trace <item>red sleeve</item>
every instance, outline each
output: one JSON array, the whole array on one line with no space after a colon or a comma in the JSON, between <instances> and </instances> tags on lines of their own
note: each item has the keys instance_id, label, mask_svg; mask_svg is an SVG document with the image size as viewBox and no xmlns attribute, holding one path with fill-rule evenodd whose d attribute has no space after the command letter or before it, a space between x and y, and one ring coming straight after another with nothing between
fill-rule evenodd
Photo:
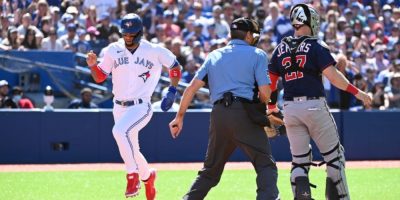
<instances>
[{"instance_id":1,"label":"red sleeve","mask_svg":"<svg viewBox=\"0 0 400 200\"><path fill-rule=\"evenodd\" d=\"M270 78L271 82L271 86L270 87L272 92L276 90L277 89L277 85L279 77L277 74L270 72L269 73Z\"/></svg>"},{"instance_id":2,"label":"red sleeve","mask_svg":"<svg viewBox=\"0 0 400 200\"><path fill-rule=\"evenodd\" d=\"M92 72L92 76L94 80L98 83L100 83L104 81L107 77L107 75L96 65L97 66L90 67L90 68Z\"/></svg>"}]
</instances>

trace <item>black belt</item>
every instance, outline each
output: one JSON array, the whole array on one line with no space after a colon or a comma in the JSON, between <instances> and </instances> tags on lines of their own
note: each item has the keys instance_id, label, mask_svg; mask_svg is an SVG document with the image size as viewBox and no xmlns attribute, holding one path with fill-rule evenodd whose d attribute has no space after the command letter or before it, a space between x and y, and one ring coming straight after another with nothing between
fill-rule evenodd
<instances>
[{"instance_id":1,"label":"black belt","mask_svg":"<svg viewBox=\"0 0 400 200\"><path fill-rule=\"evenodd\" d=\"M251 101L245 98L234 96L232 98L232 102L238 102L251 103ZM224 99L221 99L216 101L215 100L214 105L219 104L223 104L225 102Z\"/></svg>"},{"instance_id":2,"label":"black belt","mask_svg":"<svg viewBox=\"0 0 400 200\"><path fill-rule=\"evenodd\" d=\"M138 99L137 101L132 101L134 100L128 101L123 101L115 100L115 103L122 106L131 106L136 104L140 104L144 102L143 101L142 99Z\"/></svg>"},{"instance_id":3,"label":"black belt","mask_svg":"<svg viewBox=\"0 0 400 200\"><path fill-rule=\"evenodd\" d=\"M301 101L301 99L308 100L313 100L322 99L326 97L309 97L301 96L299 97L285 97L284 100L287 101Z\"/></svg>"}]
</instances>

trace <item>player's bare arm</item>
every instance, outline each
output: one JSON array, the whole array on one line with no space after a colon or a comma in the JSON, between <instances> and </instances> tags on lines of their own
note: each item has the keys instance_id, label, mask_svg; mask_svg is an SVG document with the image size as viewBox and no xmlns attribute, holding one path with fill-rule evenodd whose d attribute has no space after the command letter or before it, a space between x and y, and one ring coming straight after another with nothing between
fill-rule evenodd
<instances>
[{"instance_id":1,"label":"player's bare arm","mask_svg":"<svg viewBox=\"0 0 400 200\"><path fill-rule=\"evenodd\" d=\"M90 51L87 55L86 61L91 71L91 74L94 80L98 83L100 83L104 81L107 77L107 75L106 75L98 68L97 63L97 55L92 51Z\"/></svg>"},{"instance_id":2,"label":"player's bare arm","mask_svg":"<svg viewBox=\"0 0 400 200\"><path fill-rule=\"evenodd\" d=\"M362 101L364 105L368 106L372 103L372 98L366 93L360 90L353 85L345 78L343 74L338 71L334 66L328 66L323 72L323 73L334 86L342 90L347 91L352 94L358 99Z\"/></svg>"},{"instance_id":3,"label":"player's bare arm","mask_svg":"<svg viewBox=\"0 0 400 200\"><path fill-rule=\"evenodd\" d=\"M195 94L199 89L205 85L205 82L201 80L195 79L193 79L190 84L185 90L182 97L180 104L180 107L176 115L176 116L169 124L170 131L173 138L174 138L178 137L183 127L183 119L187 109L189 106Z\"/></svg>"},{"instance_id":4,"label":"player's bare arm","mask_svg":"<svg viewBox=\"0 0 400 200\"><path fill-rule=\"evenodd\" d=\"M271 93L271 89L269 85L261 85L263 86L258 86L259 92L259 100L260 98L261 102L263 102L267 104L269 102Z\"/></svg>"}]
</instances>

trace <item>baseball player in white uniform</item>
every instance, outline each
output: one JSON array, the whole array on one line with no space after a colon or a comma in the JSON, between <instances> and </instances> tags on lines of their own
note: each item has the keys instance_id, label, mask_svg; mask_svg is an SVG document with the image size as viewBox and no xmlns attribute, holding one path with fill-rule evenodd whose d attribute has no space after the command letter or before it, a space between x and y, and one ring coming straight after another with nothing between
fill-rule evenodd
<instances>
[{"instance_id":1,"label":"baseball player in white uniform","mask_svg":"<svg viewBox=\"0 0 400 200\"><path fill-rule=\"evenodd\" d=\"M156 191L154 184L156 173L155 169L150 169L146 160L140 151L138 136L139 131L148 123L152 116L152 112L150 98L155 89L161 75L162 67L169 67L171 83L167 93L164 97L161 104L161 109L165 111L169 110L174 101L176 92L176 87L181 76L181 67L176 58L170 51L165 48L141 39L143 32L143 26L141 18L137 15L132 13L124 16L121 22L121 31L123 35L123 39L110 44L105 50L103 59L98 65L97 60L97 55L92 52L88 53L87 58L87 63L91 70L92 76L96 82L103 82L111 72L112 77L114 100L114 105L113 114L115 123L112 131L120 152L125 164L127 173L127 186L125 194L126 198L138 195L140 187L140 180L144 181L147 199L155 199Z\"/></svg>"}]
</instances>

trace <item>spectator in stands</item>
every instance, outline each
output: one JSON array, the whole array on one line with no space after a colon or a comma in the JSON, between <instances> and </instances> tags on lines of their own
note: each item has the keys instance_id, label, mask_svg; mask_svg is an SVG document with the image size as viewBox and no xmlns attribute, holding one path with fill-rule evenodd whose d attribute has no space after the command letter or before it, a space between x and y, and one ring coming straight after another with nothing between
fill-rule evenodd
<instances>
[{"instance_id":1,"label":"spectator in stands","mask_svg":"<svg viewBox=\"0 0 400 200\"><path fill-rule=\"evenodd\" d=\"M199 25L198 26L199 28L200 24L202 29L201 33L204 35L208 34L207 33L208 18L207 20L207 18L203 16L203 7L201 2L194 2L193 6L194 14L188 17L188 20L192 20Z\"/></svg>"},{"instance_id":2,"label":"spectator in stands","mask_svg":"<svg viewBox=\"0 0 400 200\"><path fill-rule=\"evenodd\" d=\"M89 35L89 41L88 41L90 46L91 46L94 53L99 54L102 48L104 48L107 44L107 43L101 40L98 40L97 37L100 34L96 27L92 26L87 28L87 32Z\"/></svg>"},{"instance_id":3,"label":"spectator in stands","mask_svg":"<svg viewBox=\"0 0 400 200\"><path fill-rule=\"evenodd\" d=\"M190 39L194 41L199 41L201 44L203 46L206 40L206 36L204 35L203 34L203 24L199 22L195 21L197 22L194 22L194 30L193 32L188 34L184 40L187 41Z\"/></svg>"},{"instance_id":4,"label":"spectator in stands","mask_svg":"<svg viewBox=\"0 0 400 200\"><path fill-rule=\"evenodd\" d=\"M205 42L209 45L211 40L221 39L220 38L216 33L215 28L216 27L215 24L209 24L207 27L208 35L209 36L205 37ZM207 49L205 45L205 47L207 50L208 48L207 46Z\"/></svg>"},{"instance_id":5,"label":"spectator in stands","mask_svg":"<svg viewBox=\"0 0 400 200\"><path fill-rule=\"evenodd\" d=\"M89 27L94 26L94 28L97 24L97 14L96 7L93 5L91 5L88 10L87 13L86 18L86 22L85 27Z\"/></svg>"},{"instance_id":6,"label":"spectator in stands","mask_svg":"<svg viewBox=\"0 0 400 200\"><path fill-rule=\"evenodd\" d=\"M160 44L164 42L166 39L167 38L165 34L163 25L159 24L155 27L155 36L149 41L156 44Z\"/></svg>"},{"instance_id":7,"label":"spectator in stands","mask_svg":"<svg viewBox=\"0 0 400 200\"><path fill-rule=\"evenodd\" d=\"M174 38L180 36L181 32L180 27L173 23L174 15L171 11L168 10L164 12L164 24L162 25L165 33L166 37L169 37Z\"/></svg>"},{"instance_id":8,"label":"spectator in stands","mask_svg":"<svg viewBox=\"0 0 400 200\"><path fill-rule=\"evenodd\" d=\"M380 23L375 23L372 30L373 30L370 40L371 45L372 44L378 41L379 41L384 44L386 44L390 41L388 41L388 37L384 34L384 29L382 24Z\"/></svg>"},{"instance_id":9,"label":"spectator in stands","mask_svg":"<svg viewBox=\"0 0 400 200\"><path fill-rule=\"evenodd\" d=\"M194 41L192 49L192 52L188 55L188 59L192 59L198 64L202 65L205 59L205 56L202 44L198 41Z\"/></svg>"},{"instance_id":10,"label":"spectator in stands","mask_svg":"<svg viewBox=\"0 0 400 200\"><path fill-rule=\"evenodd\" d=\"M57 35L56 30L54 27L52 27L49 29L48 36L42 40L41 49L45 51L63 51L64 49L62 44L60 40L57 39Z\"/></svg>"},{"instance_id":11,"label":"spectator in stands","mask_svg":"<svg viewBox=\"0 0 400 200\"><path fill-rule=\"evenodd\" d=\"M389 100L388 96L385 92L384 90L385 86L380 82L379 82L374 85L369 93L369 94L372 98L372 102L371 107L373 109L385 110L389 105Z\"/></svg>"},{"instance_id":12,"label":"spectator in stands","mask_svg":"<svg viewBox=\"0 0 400 200\"><path fill-rule=\"evenodd\" d=\"M376 44L374 50L374 57L366 61L378 72L376 73L378 73L383 70L387 69L389 65L389 62L384 56L386 48L386 46L382 44Z\"/></svg>"},{"instance_id":13,"label":"spectator in stands","mask_svg":"<svg viewBox=\"0 0 400 200\"><path fill-rule=\"evenodd\" d=\"M83 7L85 11L86 14L87 12L87 11L90 7L91 6L95 6L97 11L97 18L100 19L102 14L107 13L111 19L116 19L115 13L117 6L116 1L114 0L85 0L83 3ZM103 39L107 40L108 36L112 34L109 34L109 35Z\"/></svg>"},{"instance_id":14,"label":"spectator in stands","mask_svg":"<svg viewBox=\"0 0 400 200\"><path fill-rule=\"evenodd\" d=\"M48 16L50 16L49 8L48 4L46 0L39 0L37 4L37 8L32 14L33 21L33 25L40 29L42 28L42 18Z\"/></svg>"},{"instance_id":15,"label":"spectator in stands","mask_svg":"<svg viewBox=\"0 0 400 200\"><path fill-rule=\"evenodd\" d=\"M79 13L79 11L76 6L70 5L72 6L67 7L66 12L64 12L73 16L73 20L75 24L80 24Z\"/></svg>"},{"instance_id":16,"label":"spectator in stands","mask_svg":"<svg viewBox=\"0 0 400 200\"><path fill-rule=\"evenodd\" d=\"M8 95L9 91L9 85L7 81L5 80L1 80L0 83L0 108L17 108L17 106L13 101Z\"/></svg>"},{"instance_id":17,"label":"spectator in stands","mask_svg":"<svg viewBox=\"0 0 400 200\"><path fill-rule=\"evenodd\" d=\"M191 82L193 78L196 73L196 72L200 66L200 64L195 61L192 57L188 57L186 65L182 65L184 66L184 72L182 74L182 81L186 83L190 83Z\"/></svg>"},{"instance_id":18,"label":"spectator in stands","mask_svg":"<svg viewBox=\"0 0 400 200\"><path fill-rule=\"evenodd\" d=\"M59 22L57 28L58 26L57 33L58 37L61 37L67 34L68 34L68 25L70 24L74 24L73 16L71 14L65 13L62 16L60 21Z\"/></svg>"},{"instance_id":19,"label":"spectator in stands","mask_svg":"<svg viewBox=\"0 0 400 200\"><path fill-rule=\"evenodd\" d=\"M399 24L393 24L391 31L391 33L388 38L388 46L389 48L393 48L397 41L399 41L400 37L399 38L400 34L400 28Z\"/></svg>"},{"instance_id":20,"label":"spectator in stands","mask_svg":"<svg viewBox=\"0 0 400 200\"><path fill-rule=\"evenodd\" d=\"M177 61L182 65L180 66L185 66L187 61L186 62L186 57L188 56L184 55L183 41L178 38L176 38L172 40L171 49L170 49L172 53L176 56Z\"/></svg>"},{"instance_id":21,"label":"spectator in stands","mask_svg":"<svg viewBox=\"0 0 400 200\"><path fill-rule=\"evenodd\" d=\"M392 17L392 7L390 5L386 4L385 4L382 9L382 16L383 18L382 23L384 27L384 34L386 35L390 35L391 33L392 26L396 23Z\"/></svg>"},{"instance_id":22,"label":"spectator in stands","mask_svg":"<svg viewBox=\"0 0 400 200\"><path fill-rule=\"evenodd\" d=\"M143 5L140 1L134 0L129 0L125 3L125 7L126 13L138 13L143 6Z\"/></svg>"},{"instance_id":23,"label":"spectator in stands","mask_svg":"<svg viewBox=\"0 0 400 200\"><path fill-rule=\"evenodd\" d=\"M86 54L91 48L91 47L88 41L86 41L86 37L87 35L86 31L82 29L78 29L77 31L78 41L74 42L73 44L73 48L72 48L74 52L83 53L81 54ZM86 62L85 60L82 62Z\"/></svg>"},{"instance_id":24,"label":"spectator in stands","mask_svg":"<svg viewBox=\"0 0 400 200\"><path fill-rule=\"evenodd\" d=\"M30 109L34 108L34 105L31 100L27 98L24 96L22 88L18 86L14 86L12 89L12 98L13 102L17 105L18 108L25 109Z\"/></svg>"},{"instance_id":25,"label":"spectator in stands","mask_svg":"<svg viewBox=\"0 0 400 200\"><path fill-rule=\"evenodd\" d=\"M233 9L232 5L228 2L227 2L223 4L223 19L229 24L231 24L234 19Z\"/></svg>"},{"instance_id":26,"label":"spectator in stands","mask_svg":"<svg viewBox=\"0 0 400 200\"><path fill-rule=\"evenodd\" d=\"M78 36L77 38L76 32L77 28L75 24L71 23L72 24L68 24L67 27L68 32L67 34L60 37L59 39L65 51L66 50L72 50L73 46L74 43L78 41Z\"/></svg>"},{"instance_id":27,"label":"spectator in stands","mask_svg":"<svg viewBox=\"0 0 400 200\"><path fill-rule=\"evenodd\" d=\"M345 91L340 90L333 86L331 86L330 97L331 99L329 103L330 107L335 108L344 109L342 110L347 110L352 106L353 96L349 93ZM345 77L351 84L353 81L354 75L349 68L349 64L347 59L345 55L341 54L336 57L337 63L337 65L336 65L338 69Z\"/></svg>"},{"instance_id":28,"label":"spectator in stands","mask_svg":"<svg viewBox=\"0 0 400 200\"><path fill-rule=\"evenodd\" d=\"M56 30L58 29L58 25L60 18L60 9L57 7L51 7L50 10L50 25L56 29Z\"/></svg>"},{"instance_id":29,"label":"spectator in stands","mask_svg":"<svg viewBox=\"0 0 400 200\"><path fill-rule=\"evenodd\" d=\"M14 26L10 26L8 31L7 32L7 38L1 41L0 48L0 49L5 50L15 50L20 48L20 40L18 36L18 32L16 28Z\"/></svg>"},{"instance_id":30,"label":"spectator in stands","mask_svg":"<svg viewBox=\"0 0 400 200\"><path fill-rule=\"evenodd\" d=\"M262 7L258 7L256 10L255 17L256 15L256 20L259 25L261 30L265 29L264 28L264 22L267 16L267 14L266 12Z\"/></svg>"},{"instance_id":31,"label":"spectator in stands","mask_svg":"<svg viewBox=\"0 0 400 200\"><path fill-rule=\"evenodd\" d=\"M36 26L32 25L32 18L31 14L27 13L22 16L22 23L18 26L17 30L18 29L19 36L21 37L21 41L24 38L29 27L30 28L35 29L36 34L37 32L37 37L42 36L42 34L41 32Z\"/></svg>"},{"instance_id":32,"label":"spectator in stands","mask_svg":"<svg viewBox=\"0 0 400 200\"><path fill-rule=\"evenodd\" d=\"M221 6L217 5L216 4L213 8L213 17L210 19L209 24L213 24L215 27L215 32L219 38L227 38L229 33L230 29L229 25L223 17L222 19L222 10Z\"/></svg>"},{"instance_id":33,"label":"spectator in stands","mask_svg":"<svg viewBox=\"0 0 400 200\"><path fill-rule=\"evenodd\" d=\"M114 33L116 33L121 37L122 35L120 34L118 26L115 26L117 25L111 23L110 18L111 20L109 13L102 13L99 19L100 23L96 27L100 34L98 35L97 39L103 40L107 41L109 36Z\"/></svg>"},{"instance_id":34,"label":"spectator in stands","mask_svg":"<svg viewBox=\"0 0 400 200\"><path fill-rule=\"evenodd\" d=\"M154 34L156 25L160 24L160 18L162 18L163 13L164 9L159 1L149 0L142 0L143 4L143 5L139 12L142 17L143 25L145 28L150 34Z\"/></svg>"},{"instance_id":35,"label":"spectator in stands","mask_svg":"<svg viewBox=\"0 0 400 200\"><path fill-rule=\"evenodd\" d=\"M263 23L263 31L271 30L275 31L275 26L277 21L280 16L281 15L279 11L279 7L277 3L275 2L271 2L268 6L269 14L266 18Z\"/></svg>"},{"instance_id":36,"label":"spectator in stands","mask_svg":"<svg viewBox=\"0 0 400 200\"><path fill-rule=\"evenodd\" d=\"M83 88L80 93L81 95L81 99L77 99L72 101L68 107L68 108L73 109L77 109L86 108L90 109L91 108L98 108L98 106L94 103L92 101L92 93L93 93L91 89L89 88Z\"/></svg>"},{"instance_id":37,"label":"spectator in stands","mask_svg":"<svg viewBox=\"0 0 400 200\"><path fill-rule=\"evenodd\" d=\"M277 39L278 44L281 40L282 39L287 36L292 36L294 33L294 31L289 18L291 6L291 4L287 2L286 2L284 3L283 4L282 15L279 17L276 23L275 30L275 32L274 32L277 38Z\"/></svg>"},{"instance_id":38,"label":"spectator in stands","mask_svg":"<svg viewBox=\"0 0 400 200\"><path fill-rule=\"evenodd\" d=\"M397 73L393 75L393 76L390 80L391 87L388 87L387 92L389 100L389 108L394 109L400 109L400 73Z\"/></svg>"},{"instance_id":39,"label":"spectator in stands","mask_svg":"<svg viewBox=\"0 0 400 200\"><path fill-rule=\"evenodd\" d=\"M38 45L36 37L36 33L35 29L30 26L27 30L23 40L21 43L21 45L20 49L22 50L26 50L39 49L39 45Z\"/></svg>"}]
</instances>

